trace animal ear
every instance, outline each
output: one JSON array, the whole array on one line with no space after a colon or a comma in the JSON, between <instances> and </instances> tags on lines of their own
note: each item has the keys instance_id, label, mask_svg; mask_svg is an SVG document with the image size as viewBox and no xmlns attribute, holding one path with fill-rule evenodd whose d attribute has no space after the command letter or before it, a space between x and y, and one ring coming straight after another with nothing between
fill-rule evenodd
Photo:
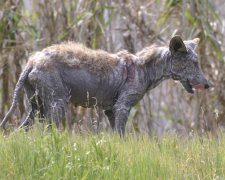
<instances>
[{"instance_id":1,"label":"animal ear","mask_svg":"<svg viewBox=\"0 0 225 180\"><path fill-rule=\"evenodd\" d=\"M189 42L190 47L194 50L196 49L200 41L200 39L198 38L196 38L192 40Z\"/></svg>"},{"instance_id":2,"label":"animal ear","mask_svg":"<svg viewBox=\"0 0 225 180\"><path fill-rule=\"evenodd\" d=\"M183 41L180 36L174 36L171 40L169 45L169 49L171 52L173 54L177 52L187 52L187 49Z\"/></svg>"}]
</instances>

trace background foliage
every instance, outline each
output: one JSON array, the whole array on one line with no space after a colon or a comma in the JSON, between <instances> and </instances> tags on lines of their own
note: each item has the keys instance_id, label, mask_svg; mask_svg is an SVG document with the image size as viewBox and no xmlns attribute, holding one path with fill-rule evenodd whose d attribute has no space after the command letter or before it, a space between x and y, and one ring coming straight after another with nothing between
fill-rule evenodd
<instances>
[{"instance_id":1,"label":"background foliage","mask_svg":"<svg viewBox=\"0 0 225 180\"><path fill-rule=\"evenodd\" d=\"M210 91L200 92L196 92L193 96L186 93L184 89L178 84L172 81L166 81L144 96L143 100L132 109L128 124L128 131L133 131L161 136L166 132L175 132L182 135L186 135L192 130L196 130L200 133L210 131L216 134L218 129L223 129L225 121L225 70L224 47L225 14L223 10L225 3L221 0L216 1L210 0L141 0L122 1L114 0L54 0L50 1L46 0L2 0L0 4L0 116L1 120L7 111L11 102L14 88L20 73L30 54L51 44L68 40L72 40L83 43L92 48L100 48L112 52L116 52L122 49L126 49L133 53L150 44L155 43L163 45L168 45L170 39L174 34L178 34L182 35L183 39L191 39L197 37L201 39L199 49L199 60L206 76L214 85L214 89ZM91 131L110 130L109 124L102 111L97 109L84 109L80 107L77 108L70 106L71 111L68 116L68 124L71 130L76 132L83 131ZM11 123L16 126L25 115L26 102L25 97L20 99L20 104L14 117L12 118Z\"/></svg>"}]
</instances>

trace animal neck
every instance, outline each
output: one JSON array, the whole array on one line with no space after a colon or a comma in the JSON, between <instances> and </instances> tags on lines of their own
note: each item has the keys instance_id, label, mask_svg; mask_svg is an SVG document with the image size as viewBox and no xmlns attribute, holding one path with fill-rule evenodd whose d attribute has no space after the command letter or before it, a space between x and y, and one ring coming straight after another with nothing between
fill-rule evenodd
<instances>
[{"instance_id":1,"label":"animal neck","mask_svg":"<svg viewBox=\"0 0 225 180\"><path fill-rule=\"evenodd\" d=\"M149 90L154 88L164 80L172 77L171 68L171 54L168 48L164 47L160 47L152 46L153 47L148 47L142 50L141 52L137 53L141 61L144 65L146 69L147 86Z\"/></svg>"}]
</instances>

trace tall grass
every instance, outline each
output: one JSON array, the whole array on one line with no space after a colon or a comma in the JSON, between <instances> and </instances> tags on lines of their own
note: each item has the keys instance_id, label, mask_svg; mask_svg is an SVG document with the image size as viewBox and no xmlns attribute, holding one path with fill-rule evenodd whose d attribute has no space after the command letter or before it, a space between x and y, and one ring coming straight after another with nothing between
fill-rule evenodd
<instances>
[{"instance_id":1,"label":"tall grass","mask_svg":"<svg viewBox=\"0 0 225 180\"><path fill-rule=\"evenodd\" d=\"M2 135L0 137L0 179L94 179L225 179L225 138L221 136L217 141L211 138L203 138L195 137L188 139L182 139L177 137L171 136L160 139L143 136L127 135L123 140L114 134L102 133L98 135L72 135L65 132L61 133L53 129L52 132L44 131L36 126L34 129L26 133L22 131L15 132L6 137Z\"/></svg>"}]
</instances>

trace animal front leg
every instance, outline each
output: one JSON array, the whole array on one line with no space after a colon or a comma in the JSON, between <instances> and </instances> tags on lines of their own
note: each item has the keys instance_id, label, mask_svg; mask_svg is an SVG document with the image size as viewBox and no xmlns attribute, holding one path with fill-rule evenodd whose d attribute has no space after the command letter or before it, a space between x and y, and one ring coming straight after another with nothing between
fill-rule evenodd
<instances>
[{"instance_id":1,"label":"animal front leg","mask_svg":"<svg viewBox=\"0 0 225 180\"><path fill-rule=\"evenodd\" d=\"M131 108L130 106L126 106L123 105L119 106L115 106L115 125L116 131L121 135L119 136L123 136L125 132L125 128L126 124L129 114Z\"/></svg>"},{"instance_id":2,"label":"animal front leg","mask_svg":"<svg viewBox=\"0 0 225 180\"><path fill-rule=\"evenodd\" d=\"M124 93L120 95L116 103L113 108L113 109L115 116L115 127L117 131L120 135L124 135L125 131L125 128L128 117L131 109L133 105L134 105L143 97L143 93L140 91L135 91L131 88L130 87L130 91L124 91Z\"/></svg>"}]
</instances>

